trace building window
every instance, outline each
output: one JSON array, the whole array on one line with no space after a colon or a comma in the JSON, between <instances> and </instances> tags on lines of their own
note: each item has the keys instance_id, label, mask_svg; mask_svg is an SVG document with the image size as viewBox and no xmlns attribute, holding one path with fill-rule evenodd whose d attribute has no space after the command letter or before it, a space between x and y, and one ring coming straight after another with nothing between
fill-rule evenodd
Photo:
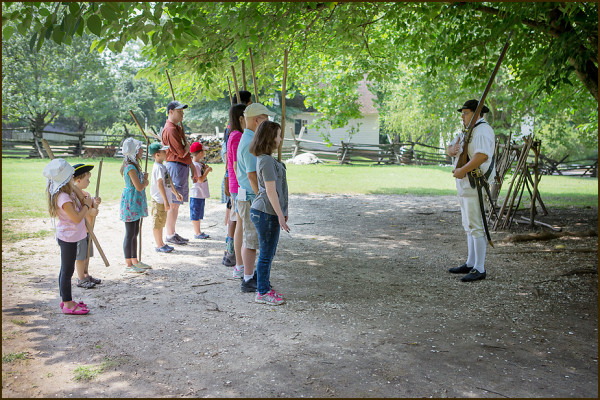
<instances>
[{"instance_id":1,"label":"building window","mask_svg":"<svg viewBox=\"0 0 600 400\"><path fill-rule=\"evenodd\" d=\"M305 127L305 129L304 133L307 133L307 129L306 127L308 123L308 121L307 120L299 119L295 119L295 134L297 137L300 133L302 127Z\"/></svg>"}]
</instances>

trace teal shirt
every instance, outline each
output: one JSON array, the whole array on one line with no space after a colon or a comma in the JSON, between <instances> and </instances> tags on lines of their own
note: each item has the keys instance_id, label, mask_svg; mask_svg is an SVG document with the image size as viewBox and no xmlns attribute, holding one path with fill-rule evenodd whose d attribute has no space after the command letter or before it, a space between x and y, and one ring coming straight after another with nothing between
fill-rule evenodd
<instances>
[{"instance_id":1,"label":"teal shirt","mask_svg":"<svg viewBox=\"0 0 600 400\"><path fill-rule=\"evenodd\" d=\"M252 130L245 129L240 140L237 151L237 173L236 178L237 178L239 187L245 189L250 200L253 199L256 194L254 193L247 175L250 172L256 172L256 168L257 158L249 152L249 146L255 134Z\"/></svg>"}]
</instances>

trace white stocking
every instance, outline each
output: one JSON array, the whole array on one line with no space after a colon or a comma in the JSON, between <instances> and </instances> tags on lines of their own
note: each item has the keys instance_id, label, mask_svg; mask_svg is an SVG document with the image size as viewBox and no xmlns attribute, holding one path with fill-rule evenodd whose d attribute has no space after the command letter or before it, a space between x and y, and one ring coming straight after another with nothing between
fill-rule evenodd
<instances>
[{"instance_id":1,"label":"white stocking","mask_svg":"<svg viewBox=\"0 0 600 400\"><path fill-rule=\"evenodd\" d=\"M486 252L487 242L485 235L480 237L474 238L473 237L475 258L475 263L474 268L481 273L485 272L485 266L484 268Z\"/></svg>"},{"instance_id":2,"label":"white stocking","mask_svg":"<svg viewBox=\"0 0 600 400\"><path fill-rule=\"evenodd\" d=\"M473 236L471 234L467 234L468 244L468 257L466 262L467 266L468 266L472 268L475 264L474 240Z\"/></svg>"}]
</instances>

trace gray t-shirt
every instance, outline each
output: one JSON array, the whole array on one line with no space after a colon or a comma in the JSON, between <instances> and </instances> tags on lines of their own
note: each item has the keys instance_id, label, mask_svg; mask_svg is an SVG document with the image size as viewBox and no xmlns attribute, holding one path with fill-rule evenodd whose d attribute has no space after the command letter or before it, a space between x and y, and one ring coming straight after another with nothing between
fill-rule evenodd
<instances>
[{"instance_id":1,"label":"gray t-shirt","mask_svg":"<svg viewBox=\"0 0 600 400\"><path fill-rule=\"evenodd\" d=\"M252 204L251 208L273 215L277 215L267 195L264 181L276 181L276 190L284 217L288 215L288 191L286 175L286 169L284 164L279 162L269 155L261 155L257 157L256 169L259 192Z\"/></svg>"}]
</instances>

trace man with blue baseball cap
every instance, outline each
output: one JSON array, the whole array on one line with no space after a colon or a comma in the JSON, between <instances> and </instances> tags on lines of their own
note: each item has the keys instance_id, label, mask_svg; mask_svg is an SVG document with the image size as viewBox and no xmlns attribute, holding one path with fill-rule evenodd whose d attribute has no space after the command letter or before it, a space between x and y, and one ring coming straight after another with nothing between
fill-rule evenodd
<instances>
[{"instance_id":1,"label":"man with blue baseball cap","mask_svg":"<svg viewBox=\"0 0 600 400\"><path fill-rule=\"evenodd\" d=\"M166 228L167 236L165 241L180 245L186 244L190 240L180 236L175 230L179 206L188 201L190 166L192 162L189 150L190 146L185 137L181 123L184 115L183 110L189 106L178 101L172 101L167 106L167 110L168 118L163 129L161 138L163 145L170 147L166 150L166 167L171 178L173 185L177 191L182 196L182 200L173 199L170 209L167 213ZM197 180L195 169L191 169L193 182Z\"/></svg>"}]
</instances>

